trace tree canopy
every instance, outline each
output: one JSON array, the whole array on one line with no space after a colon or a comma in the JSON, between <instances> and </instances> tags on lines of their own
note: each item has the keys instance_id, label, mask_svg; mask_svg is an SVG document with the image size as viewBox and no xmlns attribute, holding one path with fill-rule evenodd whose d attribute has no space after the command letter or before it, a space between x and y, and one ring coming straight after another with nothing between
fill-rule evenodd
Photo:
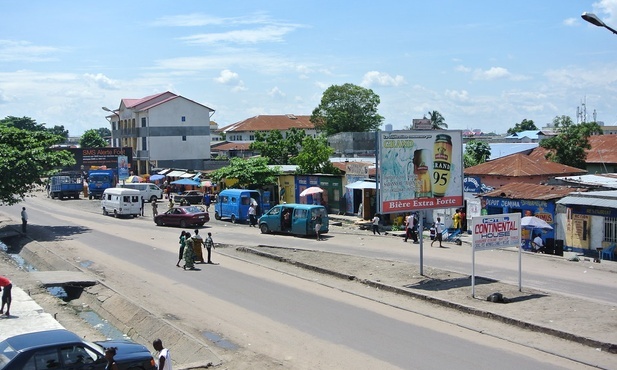
<instances>
[{"instance_id":1,"label":"tree canopy","mask_svg":"<svg viewBox=\"0 0 617 370\"><path fill-rule=\"evenodd\" d=\"M107 142L99 135L98 131L94 129L91 129L84 132L80 139L80 146L83 148L101 148L107 146Z\"/></svg>"},{"instance_id":2,"label":"tree canopy","mask_svg":"<svg viewBox=\"0 0 617 370\"><path fill-rule=\"evenodd\" d=\"M284 165L289 164L292 157L297 156L300 150L302 142L306 135L304 131L292 127L287 133L286 137L284 138L280 130L274 130L270 131L266 134L259 132L255 132L255 141L250 144L250 149L259 151L262 157L268 158L268 164L273 165Z\"/></svg>"},{"instance_id":3,"label":"tree canopy","mask_svg":"<svg viewBox=\"0 0 617 370\"><path fill-rule=\"evenodd\" d=\"M361 132L376 131L385 119L377 113L377 108L380 103L380 97L371 90L349 83L342 85L333 85L324 91L320 104L313 111L310 120L318 129L323 131L329 136L341 132Z\"/></svg>"},{"instance_id":4,"label":"tree canopy","mask_svg":"<svg viewBox=\"0 0 617 370\"><path fill-rule=\"evenodd\" d=\"M268 167L267 159L263 157L250 158L246 159L236 157L231 159L229 165L213 171L210 176L214 182L219 182L223 179L237 179L237 186L241 188L248 188L249 186L260 187L266 185L275 184L277 181L277 176L281 173L278 167L272 168Z\"/></svg>"},{"instance_id":5,"label":"tree canopy","mask_svg":"<svg viewBox=\"0 0 617 370\"><path fill-rule=\"evenodd\" d=\"M538 130L538 129L534 123L534 121L532 120L523 119L520 123L516 123L514 127L508 129L507 132L508 135L511 135L515 133L520 132L531 130Z\"/></svg>"},{"instance_id":6,"label":"tree canopy","mask_svg":"<svg viewBox=\"0 0 617 370\"><path fill-rule=\"evenodd\" d=\"M341 172L335 167L334 167L329 158L333 154L334 150L328 146L326 137L321 135L316 138L309 136L305 137L302 143L302 149L298 154L298 155L292 158L292 163L298 165L297 173L300 174L323 173L332 174L337 174Z\"/></svg>"},{"instance_id":7,"label":"tree canopy","mask_svg":"<svg viewBox=\"0 0 617 370\"><path fill-rule=\"evenodd\" d=\"M490 158L491 152L490 145L485 142L476 140L472 140L466 143L464 155L464 168L470 167L486 162L486 160Z\"/></svg>"},{"instance_id":8,"label":"tree canopy","mask_svg":"<svg viewBox=\"0 0 617 370\"><path fill-rule=\"evenodd\" d=\"M61 141L60 137L45 130L26 130L0 124L0 179L0 203L10 205L18 203L38 185L42 184L42 178L46 177L61 168L73 165L75 161L71 153L63 150L52 150L51 146Z\"/></svg>"},{"instance_id":9,"label":"tree canopy","mask_svg":"<svg viewBox=\"0 0 617 370\"><path fill-rule=\"evenodd\" d=\"M436 130L441 129L448 128L448 126L445 121L445 119L438 111L434 110L428 112L429 117L428 117L431 122L432 128L432 129Z\"/></svg>"},{"instance_id":10,"label":"tree canopy","mask_svg":"<svg viewBox=\"0 0 617 370\"><path fill-rule=\"evenodd\" d=\"M595 122L591 122L578 124L574 124L569 116L562 115L554 118L553 123L555 128L559 133L555 136L541 141L539 145L549 150L545 157L552 161L582 169L586 169L586 150L591 149L588 139L592 134L602 134L602 128Z\"/></svg>"}]
</instances>

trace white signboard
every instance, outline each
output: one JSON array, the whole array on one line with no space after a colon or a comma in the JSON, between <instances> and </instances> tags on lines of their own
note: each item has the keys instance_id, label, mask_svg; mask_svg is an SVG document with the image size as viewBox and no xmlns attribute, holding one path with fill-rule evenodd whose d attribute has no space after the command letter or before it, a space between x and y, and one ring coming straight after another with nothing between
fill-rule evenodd
<instances>
[{"instance_id":1,"label":"white signboard","mask_svg":"<svg viewBox=\"0 0 617 370\"><path fill-rule=\"evenodd\" d=\"M482 250L503 248L510 247L520 247L521 237L521 214L503 214L472 217L472 228L473 248L476 250Z\"/></svg>"}]
</instances>

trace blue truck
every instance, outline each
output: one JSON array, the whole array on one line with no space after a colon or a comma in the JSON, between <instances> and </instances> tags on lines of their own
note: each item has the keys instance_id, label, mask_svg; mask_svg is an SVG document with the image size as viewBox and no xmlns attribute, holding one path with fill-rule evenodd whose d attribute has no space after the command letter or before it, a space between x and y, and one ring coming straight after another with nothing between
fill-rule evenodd
<instances>
[{"instance_id":1,"label":"blue truck","mask_svg":"<svg viewBox=\"0 0 617 370\"><path fill-rule=\"evenodd\" d=\"M79 199L80 194L83 190L83 179L80 172L61 172L51 176L49 186L49 196L53 199L57 198L60 199L70 198Z\"/></svg>"},{"instance_id":2,"label":"blue truck","mask_svg":"<svg viewBox=\"0 0 617 370\"><path fill-rule=\"evenodd\" d=\"M88 195L89 199L97 198L101 198L105 189L115 187L116 183L116 171L113 169L98 169L94 170L89 170L88 175Z\"/></svg>"}]
</instances>

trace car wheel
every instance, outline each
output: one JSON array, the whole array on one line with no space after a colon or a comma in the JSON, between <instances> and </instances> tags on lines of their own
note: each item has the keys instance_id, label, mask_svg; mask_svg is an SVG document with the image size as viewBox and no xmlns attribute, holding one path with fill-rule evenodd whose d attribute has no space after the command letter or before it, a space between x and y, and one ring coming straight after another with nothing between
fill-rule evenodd
<instances>
[{"instance_id":1,"label":"car wheel","mask_svg":"<svg viewBox=\"0 0 617 370\"><path fill-rule=\"evenodd\" d=\"M260 230L262 234L266 234L270 232L268 225L264 223L260 225Z\"/></svg>"},{"instance_id":2,"label":"car wheel","mask_svg":"<svg viewBox=\"0 0 617 370\"><path fill-rule=\"evenodd\" d=\"M187 225L185 220L181 220L180 223L180 227L182 228L186 228Z\"/></svg>"},{"instance_id":3,"label":"car wheel","mask_svg":"<svg viewBox=\"0 0 617 370\"><path fill-rule=\"evenodd\" d=\"M153 195L152 197L151 195L150 201L151 203L155 202L158 198L157 197Z\"/></svg>"},{"instance_id":4,"label":"car wheel","mask_svg":"<svg viewBox=\"0 0 617 370\"><path fill-rule=\"evenodd\" d=\"M231 217L231 222L235 224L237 220L236 221L236 216L232 214Z\"/></svg>"},{"instance_id":5,"label":"car wheel","mask_svg":"<svg viewBox=\"0 0 617 370\"><path fill-rule=\"evenodd\" d=\"M156 219L155 222L157 226L163 226L164 224L161 219Z\"/></svg>"},{"instance_id":6,"label":"car wheel","mask_svg":"<svg viewBox=\"0 0 617 370\"><path fill-rule=\"evenodd\" d=\"M214 216L216 220L221 220L221 217L218 212L217 213L216 211Z\"/></svg>"},{"instance_id":7,"label":"car wheel","mask_svg":"<svg viewBox=\"0 0 617 370\"><path fill-rule=\"evenodd\" d=\"M91 199L92 201L93 197L91 194L88 196L90 201Z\"/></svg>"}]
</instances>

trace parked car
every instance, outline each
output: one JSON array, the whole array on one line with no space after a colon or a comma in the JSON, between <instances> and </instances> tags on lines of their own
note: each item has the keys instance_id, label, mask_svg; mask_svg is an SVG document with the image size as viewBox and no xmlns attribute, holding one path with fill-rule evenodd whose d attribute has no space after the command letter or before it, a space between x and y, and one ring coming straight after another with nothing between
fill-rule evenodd
<instances>
[{"instance_id":1,"label":"parked car","mask_svg":"<svg viewBox=\"0 0 617 370\"><path fill-rule=\"evenodd\" d=\"M17 335L6 339L0 343L0 370L59 369L78 369L101 370L105 369L107 362L104 356L105 347L117 347L117 352L115 358L119 370L134 369L140 369L149 370L156 369L155 361L147 348L140 344L126 340L114 340L100 341L92 343L84 340L74 333L64 329L57 329Z\"/></svg>"},{"instance_id":2,"label":"parked car","mask_svg":"<svg viewBox=\"0 0 617 370\"><path fill-rule=\"evenodd\" d=\"M167 225L172 226L179 226L183 228L190 226L202 226L210 220L209 214L199 207L195 206L181 206L179 207L174 207L164 213L158 215L154 218L154 222L159 226Z\"/></svg>"},{"instance_id":3,"label":"parked car","mask_svg":"<svg viewBox=\"0 0 617 370\"><path fill-rule=\"evenodd\" d=\"M189 190L191 191L186 191L179 194L174 195L173 199L174 203L179 204L183 198L185 200L190 204L201 204L203 201L204 193L201 192L196 190Z\"/></svg>"}]
</instances>

